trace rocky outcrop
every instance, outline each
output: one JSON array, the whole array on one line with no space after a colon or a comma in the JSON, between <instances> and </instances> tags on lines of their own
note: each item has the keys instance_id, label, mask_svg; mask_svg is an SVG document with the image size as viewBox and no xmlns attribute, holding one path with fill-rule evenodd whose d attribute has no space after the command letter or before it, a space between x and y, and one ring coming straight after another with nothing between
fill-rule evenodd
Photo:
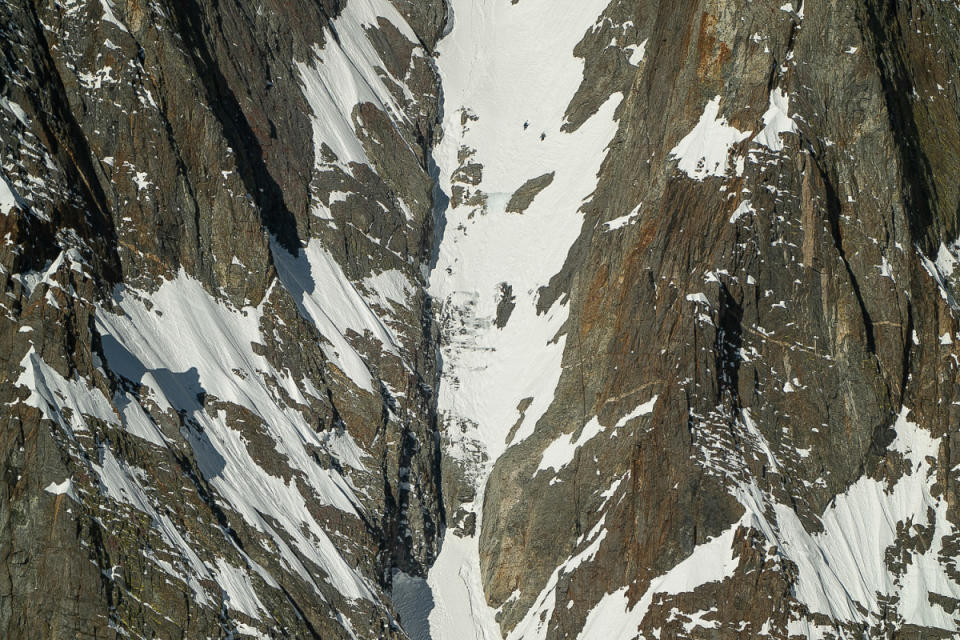
<instances>
[{"instance_id":1,"label":"rocky outcrop","mask_svg":"<svg viewBox=\"0 0 960 640\"><path fill-rule=\"evenodd\" d=\"M400 632L385 594L395 569L423 574L437 552L443 519L433 413L436 368L430 307L422 282L432 246L432 181L427 170L438 110L439 83L428 56L442 29L443 3L310 2L261 4L105 1L50 4L14 1L3 6L0 105L3 175L4 380L3 496L0 500L0 556L4 570L0 627L3 637L379 637ZM350 139L324 137L330 129Z\"/></svg>"},{"instance_id":2,"label":"rocky outcrop","mask_svg":"<svg viewBox=\"0 0 960 640\"><path fill-rule=\"evenodd\" d=\"M559 639L616 619L649 637L705 637L845 635L942 637L956 630L952 603L959 591L948 552L955 531L949 442L956 425L956 321L951 287L958 208L956 167L943 158L943 148L957 148L956 57L956 8L942 3L866 3L858 7L794 2L781 8L755 3L613 3L579 43L585 78L566 111L569 131L583 125L612 92L621 92L617 131L563 269L539 295L541 311L570 299L562 373L550 406L529 438L507 450L495 465L486 491L480 557L486 595L504 631ZM557 442L574 449L564 467L544 467ZM623 47L642 40L643 59L632 63ZM912 547L906 531L927 531L932 540ZM711 570L710 555L730 558Z\"/></svg>"},{"instance_id":3,"label":"rocky outcrop","mask_svg":"<svg viewBox=\"0 0 960 640\"><path fill-rule=\"evenodd\" d=\"M511 197L506 206L506 211L513 213L523 213L530 205L539 193L551 184L554 177L554 173L549 173L538 177L532 178L523 184Z\"/></svg>"}]
</instances>

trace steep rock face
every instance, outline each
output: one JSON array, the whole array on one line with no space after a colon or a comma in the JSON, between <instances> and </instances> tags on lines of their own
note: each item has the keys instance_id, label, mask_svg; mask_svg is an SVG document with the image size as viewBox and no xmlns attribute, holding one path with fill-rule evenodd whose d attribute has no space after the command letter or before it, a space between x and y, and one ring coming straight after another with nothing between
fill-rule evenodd
<instances>
[{"instance_id":1,"label":"steep rock face","mask_svg":"<svg viewBox=\"0 0 960 640\"><path fill-rule=\"evenodd\" d=\"M960 6L947 0L830 2L552 0L12 1L0 7L0 192L4 428L0 434L0 636L12 638L403 637L438 640L801 637L949 638L960 631L957 514L957 261L960 257Z\"/></svg>"},{"instance_id":2,"label":"steep rock face","mask_svg":"<svg viewBox=\"0 0 960 640\"><path fill-rule=\"evenodd\" d=\"M0 513L0 554L3 579L0 633L3 637L374 637L398 631L385 591L395 570L422 573L436 554L442 520L432 406L436 375L431 314L422 282L432 243L432 183L427 170L438 106L439 84L428 53L442 29L442 3L332 2L226 3L107 1L57 3L12 2L0 7L3 55L0 85L4 310L3 401L8 408L0 450L4 473Z\"/></svg>"},{"instance_id":3,"label":"steep rock face","mask_svg":"<svg viewBox=\"0 0 960 640\"><path fill-rule=\"evenodd\" d=\"M753 2L613 3L607 7L574 50L584 61L584 81L567 108L563 129L573 135L618 91L617 126L591 198L583 206L583 228L562 269L536 297L541 314L568 307L561 379L534 431L497 459L484 494L479 556L486 598L508 637L596 637L613 629L625 637L736 637L740 634L944 637L957 631L955 476L950 444L958 421L953 274L958 219L957 165L951 158L958 147L956 7L950 3L789 3L782 7Z\"/></svg>"}]
</instances>

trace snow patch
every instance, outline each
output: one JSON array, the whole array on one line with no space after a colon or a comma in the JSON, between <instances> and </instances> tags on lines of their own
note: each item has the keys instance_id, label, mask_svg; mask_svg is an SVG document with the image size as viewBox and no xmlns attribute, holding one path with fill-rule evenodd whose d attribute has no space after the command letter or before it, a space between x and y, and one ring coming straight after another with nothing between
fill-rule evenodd
<instances>
[{"instance_id":1,"label":"snow patch","mask_svg":"<svg viewBox=\"0 0 960 640\"><path fill-rule=\"evenodd\" d=\"M958 630L955 620L937 604L928 601L927 592L960 599L960 586L953 582L940 560L943 537L953 530L946 517L947 506L942 497L933 498L930 491L937 477L929 460L937 456L940 440L908 419L909 409L904 407L893 424L897 436L889 448L903 455L910 470L891 487L885 482L863 476L844 493L837 496L821 518L823 531L812 534L806 530L792 508L779 504L772 505L776 518L775 526L767 520L764 497L755 484L741 484L736 491L737 498L747 510L744 520L780 549L782 554L796 563L799 571L795 596L813 612L825 614L838 620L860 623L876 622L885 607L879 601L881 597L900 597L900 612L907 623L935 627L953 632ZM906 574L899 580L886 565L887 549L897 541L898 529L903 523L928 524L934 527L931 548L924 550L911 550Z\"/></svg>"},{"instance_id":2,"label":"snow patch","mask_svg":"<svg viewBox=\"0 0 960 640\"><path fill-rule=\"evenodd\" d=\"M734 223L745 215L755 213L755 210L752 205L750 200L745 200L740 203L731 216L729 220L730 223Z\"/></svg>"},{"instance_id":3,"label":"snow patch","mask_svg":"<svg viewBox=\"0 0 960 640\"><path fill-rule=\"evenodd\" d=\"M312 494L316 501L356 515L359 503L349 483L338 471L317 466L310 452L311 446L330 451L326 442L295 408L287 405L266 381L269 376L300 404L306 402L295 382L287 375L274 369L266 358L255 353L250 344L263 342L259 332L262 308L235 309L213 299L198 282L182 273L149 295L118 288L114 299L123 311L122 315L100 310L96 318L108 366L124 378L148 386L159 407L186 413L197 427L180 430L192 448L202 475L224 500L252 526L272 538L285 565L312 584L311 574L300 560L300 556L321 567L345 597L373 599L372 591L363 578L344 560L306 504L304 493ZM201 395L208 392L222 401L242 406L259 416L279 455L296 473L289 482L265 472L251 456L242 435L228 425L225 411L208 412L201 403ZM300 555L294 553L275 529L278 524L290 538ZM137 495L118 484L119 496ZM363 464L356 454L350 462Z\"/></svg>"},{"instance_id":4,"label":"snow patch","mask_svg":"<svg viewBox=\"0 0 960 640\"><path fill-rule=\"evenodd\" d=\"M394 570L392 581L392 600L400 619L403 629L411 640L432 640L430 631L429 616L434 606L433 596L429 585L425 579L409 575L399 570Z\"/></svg>"},{"instance_id":5,"label":"snow patch","mask_svg":"<svg viewBox=\"0 0 960 640\"><path fill-rule=\"evenodd\" d=\"M241 612L255 619L261 619L260 613L269 611L259 599L251 582L248 572L232 565L225 559L217 556L215 566L216 580L223 591L226 605L229 609Z\"/></svg>"},{"instance_id":6,"label":"snow patch","mask_svg":"<svg viewBox=\"0 0 960 640\"><path fill-rule=\"evenodd\" d=\"M762 145L775 152L781 151L784 147L781 135L787 133L794 133L798 130L794 120L788 116L789 106L789 98L786 92L779 87L771 91L769 98L769 106L763 117L764 127L754 140L758 144Z\"/></svg>"},{"instance_id":7,"label":"snow patch","mask_svg":"<svg viewBox=\"0 0 960 640\"><path fill-rule=\"evenodd\" d=\"M620 428L626 425L630 421L638 417L644 416L652 413L659 395L655 395L649 400L641 404L632 411L625 415L616 423L615 428Z\"/></svg>"},{"instance_id":8,"label":"snow patch","mask_svg":"<svg viewBox=\"0 0 960 640\"><path fill-rule=\"evenodd\" d=\"M113 12L113 4L112 0L100 0L101 7L103 12L102 21L113 24L122 32L129 33L127 27L117 18Z\"/></svg>"},{"instance_id":9,"label":"snow patch","mask_svg":"<svg viewBox=\"0 0 960 640\"><path fill-rule=\"evenodd\" d=\"M642 203L636 206L630 213L607 222L603 223L608 231L616 230L633 223L633 222L638 216Z\"/></svg>"},{"instance_id":10,"label":"snow patch","mask_svg":"<svg viewBox=\"0 0 960 640\"><path fill-rule=\"evenodd\" d=\"M295 62L305 96L313 114L311 121L314 145L314 155L317 168L324 164L321 148L325 143L337 157L338 162L346 169L350 163L370 164L357 132L353 112L356 105L370 103L397 119L405 119L404 113L387 84L388 80L397 86L405 88L401 82L389 75L383 62L367 34L367 29L377 28L378 18L384 17L395 26L403 36L414 43L419 41L405 21L387 0L351 0L333 23L336 35L329 28L324 32L325 44L323 49L313 47L313 60Z\"/></svg>"},{"instance_id":11,"label":"snow patch","mask_svg":"<svg viewBox=\"0 0 960 640\"><path fill-rule=\"evenodd\" d=\"M349 331L361 336L367 335L381 342L386 351L398 354L398 342L393 332L370 307L362 294L350 281L340 266L319 240L314 239L294 257L274 241L273 253L278 274L283 284L291 293L303 317L311 321L330 344L321 345L325 356L338 366L358 387L371 393L375 392L373 378L364 360L347 338ZM388 275L384 278L373 277L372 285L384 285L387 292L400 298L402 288L397 279Z\"/></svg>"},{"instance_id":12,"label":"snow patch","mask_svg":"<svg viewBox=\"0 0 960 640\"><path fill-rule=\"evenodd\" d=\"M23 209L27 208L23 200L19 195L11 182L0 172L0 215L8 215L16 207Z\"/></svg>"},{"instance_id":13,"label":"snow patch","mask_svg":"<svg viewBox=\"0 0 960 640\"><path fill-rule=\"evenodd\" d=\"M117 424L117 417L110 403L100 390L87 385L85 381L78 379L66 379L44 361L32 346L19 364L24 369L15 384L30 389L30 394L24 402L29 406L40 409L44 417L55 422L68 434L87 430L83 416L91 416L109 424Z\"/></svg>"},{"instance_id":14,"label":"snow patch","mask_svg":"<svg viewBox=\"0 0 960 640\"><path fill-rule=\"evenodd\" d=\"M604 596L588 614L577 640L634 640L637 636L637 630L657 594L676 594L689 592L704 584L722 580L732 575L738 564L738 559L733 556L733 540L741 522L737 522L720 535L696 547L691 555L664 574L652 580L646 591L633 608L629 608L626 586Z\"/></svg>"},{"instance_id":15,"label":"snow patch","mask_svg":"<svg viewBox=\"0 0 960 640\"><path fill-rule=\"evenodd\" d=\"M670 151L670 155L678 159L678 168L694 180L702 180L710 176L725 176L729 168L729 157L732 147L750 136L752 131L743 132L728 124L727 120L719 115L720 96L718 95L708 102L696 126Z\"/></svg>"},{"instance_id":16,"label":"snow patch","mask_svg":"<svg viewBox=\"0 0 960 640\"><path fill-rule=\"evenodd\" d=\"M645 55L645 51L648 39L646 39L638 45L632 45L626 48L630 54L628 60L629 63L634 66L638 66L643 60Z\"/></svg>"},{"instance_id":17,"label":"snow patch","mask_svg":"<svg viewBox=\"0 0 960 640\"><path fill-rule=\"evenodd\" d=\"M60 483L51 482L48 486L44 488L44 491L56 495L66 495L74 501L79 503L80 501L74 489L72 478L69 477Z\"/></svg>"},{"instance_id":18,"label":"snow patch","mask_svg":"<svg viewBox=\"0 0 960 640\"><path fill-rule=\"evenodd\" d=\"M575 439L574 434L564 434L549 444L543 452L536 472L552 469L559 471L572 461L577 450L584 444L603 431L604 427L599 422L597 417L593 417L581 430L579 435Z\"/></svg>"}]
</instances>

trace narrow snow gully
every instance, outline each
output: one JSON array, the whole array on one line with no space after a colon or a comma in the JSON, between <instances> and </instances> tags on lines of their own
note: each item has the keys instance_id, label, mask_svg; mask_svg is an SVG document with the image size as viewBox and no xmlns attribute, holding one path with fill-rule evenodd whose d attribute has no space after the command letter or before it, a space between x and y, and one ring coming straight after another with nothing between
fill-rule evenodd
<instances>
[{"instance_id":1,"label":"narrow snow gully","mask_svg":"<svg viewBox=\"0 0 960 640\"><path fill-rule=\"evenodd\" d=\"M527 438L552 401L561 370L567 307L560 301L540 315L536 312L538 292L560 270L584 220L579 208L595 190L600 165L617 128L613 116L622 96L615 93L587 122L573 132L562 132L566 111L583 78L583 62L573 55L574 47L596 23L608 0L545 0L528 0L515 4L505 0L450 0L445 36L439 43L437 63L443 91L443 138L434 151L439 191L436 225L438 244L428 285L441 335L440 355L442 368L437 407L442 443L447 527L440 554L426 581L398 574L393 595L407 633L415 640L496 640L502 637L495 611L487 605L481 578L478 543L485 486L493 465L506 448Z\"/></svg>"}]
</instances>

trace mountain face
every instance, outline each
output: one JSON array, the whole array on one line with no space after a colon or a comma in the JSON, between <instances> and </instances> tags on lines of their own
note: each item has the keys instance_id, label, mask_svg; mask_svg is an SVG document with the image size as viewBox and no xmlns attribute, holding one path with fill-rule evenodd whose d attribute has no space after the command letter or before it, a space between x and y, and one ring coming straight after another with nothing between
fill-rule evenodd
<instances>
[{"instance_id":1,"label":"mountain face","mask_svg":"<svg viewBox=\"0 0 960 640\"><path fill-rule=\"evenodd\" d=\"M683 0L8 0L0 6L0 378L0 638L410 638L414 640L617 640L685 638L952 638L960 631L960 13L956 0L837 1Z\"/></svg>"}]
</instances>

